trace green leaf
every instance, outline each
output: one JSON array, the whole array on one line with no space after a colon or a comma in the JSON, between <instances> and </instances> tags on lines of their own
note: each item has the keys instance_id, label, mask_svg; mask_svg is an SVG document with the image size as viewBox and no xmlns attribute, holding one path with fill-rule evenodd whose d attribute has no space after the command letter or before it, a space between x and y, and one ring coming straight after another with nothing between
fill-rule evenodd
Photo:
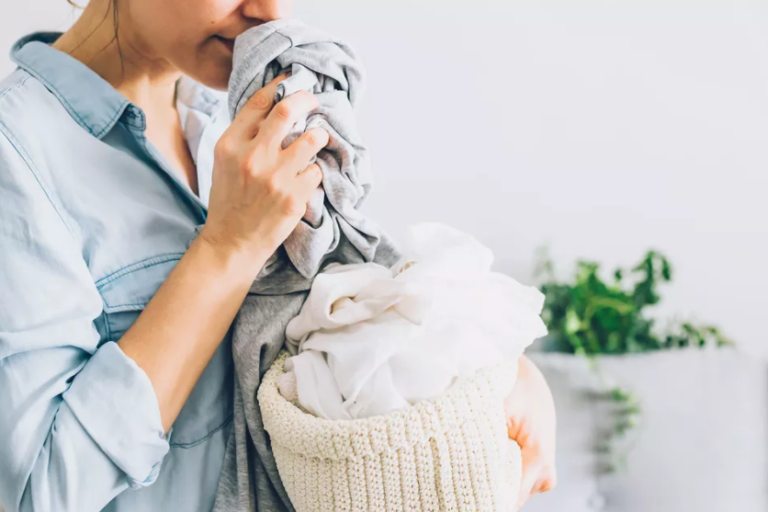
<instances>
[{"instance_id":1,"label":"green leaf","mask_svg":"<svg viewBox=\"0 0 768 512\"><path fill-rule=\"evenodd\" d=\"M580 330L582 326L582 322L578 315L573 309L569 308L566 313L566 318L564 327L566 332L570 334L574 334Z\"/></svg>"},{"instance_id":2,"label":"green leaf","mask_svg":"<svg viewBox=\"0 0 768 512\"><path fill-rule=\"evenodd\" d=\"M578 260L575 274L571 281L560 282L554 278L553 265L546 251L539 253L539 259L547 279L540 286L546 298L542 317L549 329L550 347L560 351L584 355L639 353L655 350L682 348L692 346L730 346L734 344L716 328L711 326L698 326L688 322L681 323L664 333L656 333L653 319L645 315L646 307L660 303L659 285L672 281L672 266L666 257L658 251L649 250L638 264L631 268L634 284L625 284L626 271L619 269L615 270L610 284L601 279L599 263L587 260Z\"/></svg>"}]
</instances>

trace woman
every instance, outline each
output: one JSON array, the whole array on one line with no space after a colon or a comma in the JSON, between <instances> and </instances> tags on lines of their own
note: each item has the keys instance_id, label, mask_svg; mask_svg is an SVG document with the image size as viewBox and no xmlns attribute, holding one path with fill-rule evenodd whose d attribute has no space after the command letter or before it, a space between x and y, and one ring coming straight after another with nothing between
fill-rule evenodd
<instances>
[{"instance_id":1,"label":"woman","mask_svg":"<svg viewBox=\"0 0 768 512\"><path fill-rule=\"evenodd\" d=\"M21 39L11 51L19 69L0 83L0 379L0 503L9 511L94 511L211 510L231 421L232 364L228 330L254 276L302 218L307 200L322 179L319 167L307 163L328 141L327 131L311 129L284 151L279 145L294 122L319 104L311 93L295 93L274 106L271 100L280 77L255 96L233 122L228 121L221 91L226 90L235 37L250 27L288 15L288 3L277 0L93 0L66 34L36 33ZM554 484L554 411L547 385L531 362L522 358L518 385L507 401L511 437L523 446L525 463L523 499ZM194 238L195 226L205 223L200 235Z\"/></svg>"}]
</instances>

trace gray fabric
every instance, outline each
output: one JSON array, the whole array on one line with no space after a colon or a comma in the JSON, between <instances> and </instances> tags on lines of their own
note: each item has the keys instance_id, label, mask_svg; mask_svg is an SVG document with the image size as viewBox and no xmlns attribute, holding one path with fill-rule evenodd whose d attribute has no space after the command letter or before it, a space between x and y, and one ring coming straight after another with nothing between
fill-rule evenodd
<instances>
[{"instance_id":1,"label":"gray fabric","mask_svg":"<svg viewBox=\"0 0 768 512\"><path fill-rule=\"evenodd\" d=\"M320 125L330 132L330 143L316 156L323 173L323 187L311 201L306 215L284 244L271 257L254 282L235 322L232 343L236 374L234 420L214 509L218 512L239 512L293 510L279 476L256 400L256 393L262 377L283 346L285 326L300 310L315 274L331 262L349 263L376 262L386 266L394 265L401 256L396 247L377 225L357 210L371 188L371 176L367 152L356 131L353 109L363 91L363 70L353 51L345 44L296 20L282 19L249 30L236 40L233 71L229 85L230 112L233 117L253 94L286 69L291 71L291 76L280 83L276 93L275 102L299 90L309 90L318 96L320 106L296 125L283 144L284 149L307 129Z\"/></svg>"}]
</instances>

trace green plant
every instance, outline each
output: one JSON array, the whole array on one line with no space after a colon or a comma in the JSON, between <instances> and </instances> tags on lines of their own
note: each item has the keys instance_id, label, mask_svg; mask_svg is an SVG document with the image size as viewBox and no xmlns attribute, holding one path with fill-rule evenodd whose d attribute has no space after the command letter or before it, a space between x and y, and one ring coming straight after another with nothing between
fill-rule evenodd
<instances>
[{"instance_id":1,"label":"green plant","mask_svg":"<svg viewBox=\"0 0 768 512\"><path fill-rule=\"evenodd\" d=\"M602 431L596 438L596 451L601 456L598 470L602 473L613 473L626 468L626 458L632 447L632 439L627 435L640 424L642 413L639 397L634 393L619 386L613 385L606 385L603 391L592 393L594 399L604 407L600 408L607 414L610 421L608 427L603 426Z\"/></svg>"},{"instance_id":2,"label":"green plant","mask_svg":"<svg viewBox=\"0 0 768 512\"><path fill-rule=\"evenodd\" d=\"M540 288L547 298L542 316L549 329L548 349L588 356L600 354L623 354L677 348L733 345L731 341L724 337L718 328L711 326L698 326L689 322L683 322L668 328L667 332L660 334L654 330L654 320L646 314L647 308L660 302L659 285L672 281L672 268L667 258L655 251L649 251L640 263L629 270L617 269L612 274L612 283L601 279L599 263L579 260L573 282L561 282L555 279L553 265L546 251L540 253L537 274L546 278Z\"/></svg>"},{"instance_id":3,"label":"green plant","mask_svg":"<svg viewBox=\"0 0 768 512\"><path fill-rule=\"evenodd\" d=\"M596 450L603 456L602 471L609 473L619 470L626 464L626 456L632 445L627 442L627 435L641 421L641 405L637 395L617 384L601 372L595 355L617 355L678 348L734 345L715 326L697 326L690 322L681 322L670 327L662 334L656 332L654 319L646 315L648 307L658 304L661 299L658 291L659 285L672 281L672 268L668 259L657 251L648 251L640 263L628 270L618 269L612 272L612 282L606 282L600 275L599 263L579 260L573 282L560 282L555 278L553 262L544 248L539 254L537 275L545 278L540 287L546 298L542 316L549 330L545 345L546 350L570 353L586 356L600 380L599 390L592 392L593 397L606 406L612 418L611 427L600 435ZM623 440L623 451L617 448Z\"/></svg>"}]
</instances>

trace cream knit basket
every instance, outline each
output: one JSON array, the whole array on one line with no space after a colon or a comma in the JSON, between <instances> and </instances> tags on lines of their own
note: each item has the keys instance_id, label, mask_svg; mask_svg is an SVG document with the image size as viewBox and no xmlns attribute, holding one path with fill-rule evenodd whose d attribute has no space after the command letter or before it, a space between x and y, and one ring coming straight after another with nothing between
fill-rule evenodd
<instances>
[{"instance_id":1,"label":"cream knit basket","mask_svg":"<svg viewBox=\"0 0 768 512\"><path fill-rule=\"evenodd\" d=\"M515 510L521 477L521 456L519 446L508 438L502 400L511 392L516 376L516 364L504 364L488 368L458 382L439 397L387 415L349 421L330 421L305 413L279 393L276 380L283 372L288 353L283 351L265 375L258 392L258 399L266 429L269 434L279 473L294 507L298 512L431 511L469 511L486 512Z\"/></svg>"}]
</instances>

